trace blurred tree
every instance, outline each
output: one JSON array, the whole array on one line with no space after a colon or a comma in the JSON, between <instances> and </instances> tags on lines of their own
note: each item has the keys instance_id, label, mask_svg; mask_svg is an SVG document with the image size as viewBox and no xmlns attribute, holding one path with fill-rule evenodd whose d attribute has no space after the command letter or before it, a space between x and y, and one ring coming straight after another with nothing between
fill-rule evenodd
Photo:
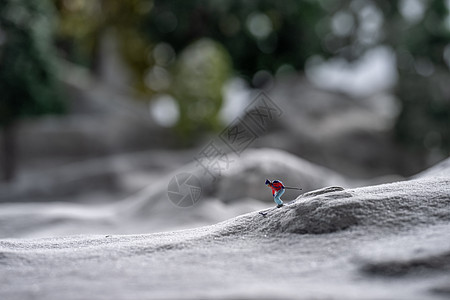
<instances>
[{"instance_id":1,"label":"blurred tree","mask_svg":"<svg viewBox=\"0 0 450 300\"><path fill-rule=\"evenodd\" d=\"M221 128L219 121L218 116L222 103L222 87L229 78L231 71L231 60L226 50L218 43L208 39L201 39L187 47L181 54L176 66L174 82L174 95L178 100L180 111L180 115L177 129L183 139L183 144L189 144L191 138L195 136L197 132L203 132L211 130L217 130Z\"/></svg>"},{"instance_id":2,"label":"blurred tree","mask_svg":"<svg viewBox=\"0 0 450 300\"><path fill-rule=\"evenodd\" d=\"M42 0L1 0L0 5L0 125L3 132L2 153L3 175L4 179L11 180L15 172L15 125L17 120L23 117L62 112L64 107L60 99L54 74L53 60L55 56L55 52L52 46L52 30L55 18L54 11L48 1Z\"/></svg>"},{"instance_id":3,"label":"blurred tree","mask_svg":"<svg viewBox=\"0 0 450 300\"><path fill-rule=\"evenodd\" d=\"M230 74L230 57L235 71L248 78L249 82L257 70L267 70L273 73L281 66L288 64L301 70L307 58L315 53L322 52L320 42L315 29L315 22L324 12L317 1L301 1L287 0L280 2L265 0L249 2L242 0L221 1L213 0L179 1L117 0L100 1L84 0L69 1L53 0L59 10L62 24L59 37L60 44L66 56L71 60L88 66L95 72L95 67L98 62L98 44L104 31L113 28L118 39L122 55L134 72L134 85L137 91L148 96L159 94L171 94L178 102L180 113L177 131L185 135L187 140L194 135L218 127L218 114L222 101L222 85ZM196 56L195 51L209 51L198 46L197 41L205 37L216 42L215 56L212 60L218 68L213 72L209 72L204 78L211 77L207 82L197 73L193 71L186 54ZM196 85L187 84L192 81L195 73L198 81ZM204 103L194 104L194 97L201 97L195 101ZM206 113L201 117L198 113L201 109ZM212 92L215 96L210 98Z\"/></svg>"},{"instance_id":4,"label":"blurred tree","mask_svg":"<svg viewBox=\"0 0 450 300\"><path fill-rule=\"evenodd\" d=\"M262 0L256 1L234 0L225 1L211 0L182 1L176 0L155 0L153 7L144 18L143 32L147 34L151 41L169 43L177 54L191 43L201 38L206 37L221 43L230 54L235 71L251 79L257 70L267 70L273 73L284 64L288 64L297 69L303 69L305 61L313 54L328 54L322 48L320 39L316 30L316 23L327 14L322 8L319 1L304 1L288 0L280 1Z\"/></svg>"},{"instance_id":5,"label":"blurred tree","mask_svg":"<svg viewBox=\"0 0 450 300\"><path fill-rule=\"evenodd\" d=\"M250 83L261 88L265 81L252 80L255 73L261 69L274 73L281 67L287 64L294 68L302 69L307 58L315 53L324 54L315 30L315 23L324 13L318 1L298 1L288 0L276 2L267 0L254 1L234 0L227 1L207 0L187 1L167 0L169 1L154 0L152 9L142 17L141 33L157 45L151 49L155 65L171 74L174 79L166 89L159 90L158 77L152 68L147 82L149 88L155 92L171 93L178 102L180 117L177 128L186 141L187 140L210 129L218 128L218 116L222 102L222 87L230 73L230 67L240 76L247 78ZM160 64L159 53L163 47L165 54L175 58L176 63L174 68L169 64ZM219 49L213 56L206 43L198 41L207 37L211 43L216 42L214 48ZM202 57L202 53L210 53L209 59L206 55L201 63L197 58ZM199 68L193 65L194 61L206 66ZM216 64L206 67L208 59ZM159 78L167 77L161 72ZM198 70L207 72L201 74Z\"/></svg>"},{"instance_id":6,"label":"blurred tree","mask_svg":"<svg viewBox=\"0 0 450 300\"><path fill-rule=\"evenodd\" d=\"M396 123L394 133L397 141L419 157L425 158L431 153L440 158L448 156L450 151L450 90L449 86L450 78L450 17L449 10L450 2L445 0L431 0L427 1L413 0L403 0L389 1L385 0L371 1L365 1L343 0L344 1L321 1L330 14L328 21L331 29L327 34L324 30L321 36L324 47L333 55L342 57L348 60L358 59L367 50L380 45L389 46L394 52L396 56L398 75L398 81L393 92L400 101L401 111Z\"/></svg>"},{"instance_id":7,"label":"blurred tree","mask_svg":"<svg viewBox=\"0 0 450 300\"><path fill-rule=\"evenodd\" d=\"M285 0L281 1L263 0L252 1L242 0L128 0L54 0L57 4L62 18L61 39L67 47L66 53L69 58L83 62L95 69L97 44L103 31L107 28L115 28L124 57L134 71L136 89L148 95L169 93L178 101L181 116L179 126L188 126L187 111L191 106L186 97L180 97L181 91L195 96L195 91L186 91L186 86L179 86L183 81L180 76L180 58L185 57L182 52L200 39L207 38L223 45L231 58L234 71L258 88L261 82L253 79L256 72L264 70L274 73L288 65L299 71L305 69L305 63L313 54L325 57L338 56L351 60L359 59L367 50L380 45L387 45L396 52L399 78L395 92L403 107L395 129L397 138L406 145L422 153L438 149L446 156L450 148L448 72L450 61L448 0L376 0ZM214 116L205 118L214 123ZM190 75L183 71L188 80ZM196 131L186 130L186 134Z\"/></svg>"},{"instance_id":8,"label":"blurred tree","mask_svg":"<svg viewBox=\"0 0 450 300\"><path fill-rule=\"evenodd\" d=\"M396 51L398 64L399 78L396 93L402 104L402 110L396 124L396 134L399 140L411 149L420 153L434 153L445 157L450 154L450 54L450 17L449 10L450 2L443 0L432 0L421 2L422 7L415 15L408 11L407 1L398 1L396 9L397 18L393 17L391 24L395 25L394 30L386 31L388 39Z\"/></svg>"},{"instance_id":9,"label":"blurred tree","mask_svg":"<svg viewBox=\"0 0 450 300\"><path fill-rule=\"evenodd\" d=\"M62 44L70 46L65 53L74 60L92 66L96 60L95 45L101 39L101 35L105 28L114 28L124 57L134 72L135 76L134 84L138 91L147 95L170 94L177 100L180 114L177 130L186 140L211 129L218 128L218 114L222 101L222 87L232 68L251 83L253 75L259 70L265 70L274 73L282 66L288 64L297 69L302 69L307 58L316 53L327 54L322 50L321 42L316 33L315 23L325 13L318 1L303 1L287 0L280 2L265 0L256 1L232 0L228 1L206 0L187 1L173 0L164 1L158 0L151 1L141 0L126 1L120 0L98 1L82 0L72 1L54 0L62 16L61 39ZM204 38L209 38L211 42L215 40L215 58L202 57L210 60L218 66L213 73L209 67L207 74L201 75L195 71L186 55L197 56L196 51L210 53L210 49L200 49L207 44L197 42ZM258 88L263 83L253 81ZM75 47L71 40L83 47ZM195 79L197 84L191 84Z\"/></svg>"},{"instance_id":10,"label":"blurred tree","mask_svg":"<svg viewBox=\"0 0 450 300\"><path fill-rule=\"evenodd\" d=\"M143 15L149 12L152 6L152 0L74 0L70 1L62 0L53 0L59 13L60 24L57 36L57 43L64 58L75 63L88 67L94 74L99 75L100 65L103 61L101 55L101 43L105 33L111 30L118 41L121 54L134 72L133 85L141 94L149 91L145 83L145 77L153 62L149 59L152 42L147 39L140 29Z\"/></svg>"}]
</instances>

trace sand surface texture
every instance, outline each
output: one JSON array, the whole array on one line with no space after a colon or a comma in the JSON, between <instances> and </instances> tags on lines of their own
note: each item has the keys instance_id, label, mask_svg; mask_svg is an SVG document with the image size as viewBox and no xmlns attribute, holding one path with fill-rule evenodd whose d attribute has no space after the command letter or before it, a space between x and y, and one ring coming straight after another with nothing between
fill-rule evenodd
<instances>
[{"instance_id":1,"label":"sand surface texture","mask_svg":"<svg viewBox=\"0 0 450 300\"><path fill-rule=\"evenodd\" d=\"M213 225L178 231L136 235L80 235L45 238L8 238L0 240L0 299L448 299L450 295L450 172L448 160L439 165L407 181L358 188L326 187L300 195L294 202L279 209L270 208L265 217L255 211Z\"/></svg>"}]
</instances>

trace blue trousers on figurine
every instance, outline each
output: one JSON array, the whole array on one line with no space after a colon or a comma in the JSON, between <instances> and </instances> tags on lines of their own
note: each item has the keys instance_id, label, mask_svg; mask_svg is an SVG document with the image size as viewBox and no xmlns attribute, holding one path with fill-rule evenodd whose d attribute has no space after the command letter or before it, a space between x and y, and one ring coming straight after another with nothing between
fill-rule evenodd
<instances>
[{"instance_id":1,"label":"blue trousers on figurine","mask_svg":"<svg viewBox=\"0 0 450 300\"><path fill-rule=\"evenodd\" d=\"M285 190L284 188L278 191L274 194L274 200L277 205L282 205L283 203L283 201L279 198L284 194Z\"/></svg>"}]
</instances>

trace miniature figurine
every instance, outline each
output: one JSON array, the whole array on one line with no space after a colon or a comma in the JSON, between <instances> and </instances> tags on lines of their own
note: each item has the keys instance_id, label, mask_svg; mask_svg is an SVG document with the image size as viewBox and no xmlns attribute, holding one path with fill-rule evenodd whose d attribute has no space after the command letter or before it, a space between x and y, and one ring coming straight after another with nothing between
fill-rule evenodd
<instances>
[{"instance_id":1,"label":"miniature figurine","mask_svg":"<svg viewBox=\"0 0 450 300\"><path fill-rule=\"evenodd\" d=\"M265 184L271 188L275 203L277 204L277 208L279 208L283 206L283 201L279 198L284 194L285 190L285 187L281 181L277 180L275 180L272 182L267 179L266 178Z\"/></svg>"}]
</instances>

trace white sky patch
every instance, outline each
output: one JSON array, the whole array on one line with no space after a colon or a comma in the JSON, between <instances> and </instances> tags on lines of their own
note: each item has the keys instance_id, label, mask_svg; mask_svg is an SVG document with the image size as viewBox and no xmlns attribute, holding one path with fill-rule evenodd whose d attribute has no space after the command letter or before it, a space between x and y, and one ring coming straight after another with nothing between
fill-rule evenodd
<instances>
[{"instance_id":1,"label":"white sky patch","mask_svg":"<svg viewBox=\"0 0 450 300\"><path fill-rule=\"evenodd\" d=\"M221 120L225 123L229 123L237 117L241 116L244 112L246 107L250 102L251 89L249 88L244 80L240 78L233 78L226 83L222 90L223 98L223 104L222 108L220 112L220 116Z\"/></svg>"},{"instance_id":2,"label":"white sky patch","mask_svg":"<svg viewBox=\"0 0 450 300\"><path fill-rule=\"evenodd\" d=\"M449 45L448 43L444 49L444 54L443 52L444 59L449 69L450 67L450 42Z\"/></svg>"},{"instance_id":3,"label":"white sky patch","mask_svg":"<svg viewBox=\"0 0 450 300\"><path fill-rule=\"evenodd\" d=\"M343 92L356 97L366 97L390 88L397 82L396 60L393 51L387 47L380 46L368 51L365 55L355 62L350 63L342 58L334 58L327 61L324 61L317 57L313 57L308 60L306 68L306 75L311 81L321 88L330 90Z\"/></svg>"},{"instance_id":4,"label":"white sky patch","mask_svg":"<svg viewBox=\"0 0 450 300\"><path fill-rule=\"evenodd\" d=\"M425 4L423 0L401 0L400 3L399 8L400 12L405 19L413 23L419 22L423 17L425 12Z\"/></svg>"},{"instance_id":5,"label":"white sky patch","mask_svg":"<svg viewBox=\"0 0 450 300\"><path fill-rule=\"evenodd\" d=\"M360 24L358 28L358 38L361 43L368 45L375 44L379 40L384 19L383 14L375 5L368 5L363 7L359 12L358 10L358 16Z\"/></svg>"},{"instance_id":6,"label":"white sky patch","mask_svg":"<svg viewBox=\"0 0 450 300\"><path fill-rule=\"evenodd\" d=\"M450 0L446 0L445 4L446 4L447 9L449 12L449 13L446 18L444 22L444 24L448 31L450 31Z\"/></svg>"},{"instance_id":7,"label":"white sky patch","mask_svg":"<svg viewBox=\"0 0 450 300\"><path fill-rule=\"evenodd\" d=\"M331 26L334 33L339 36L346 36L350 35L354 27L355 22L352 14L348 12L344 11L338 11L333 17L331 21Z\"/></svg>"},{"instance_id":8,"label":"white sky patch","mask_svg":"<svg viewBox=\"0 0 450 300\"><path fill-rule=\"evenodd\" d=\"M246 22L247 27L251 34L260 39L264 39L265 38L272 32L273 28L272 23L270 19L266 14L262 13L254 13L250 15L249 15Z\"/></svg>"},{"instance_id":9,"label":"white sky patch","mask_svg":"<svg viewBox=\"0 0 450 300\"><path fill-rule=\"evenodd\" d=\"M179 109L177 103L175 99L169 95L163 94L165 95L160 95L154 98L150 103L150 113L153 118L158 125L165 127L170 127L174 126L177 122L179 118Z\"/></svg>"}]
</instances>

